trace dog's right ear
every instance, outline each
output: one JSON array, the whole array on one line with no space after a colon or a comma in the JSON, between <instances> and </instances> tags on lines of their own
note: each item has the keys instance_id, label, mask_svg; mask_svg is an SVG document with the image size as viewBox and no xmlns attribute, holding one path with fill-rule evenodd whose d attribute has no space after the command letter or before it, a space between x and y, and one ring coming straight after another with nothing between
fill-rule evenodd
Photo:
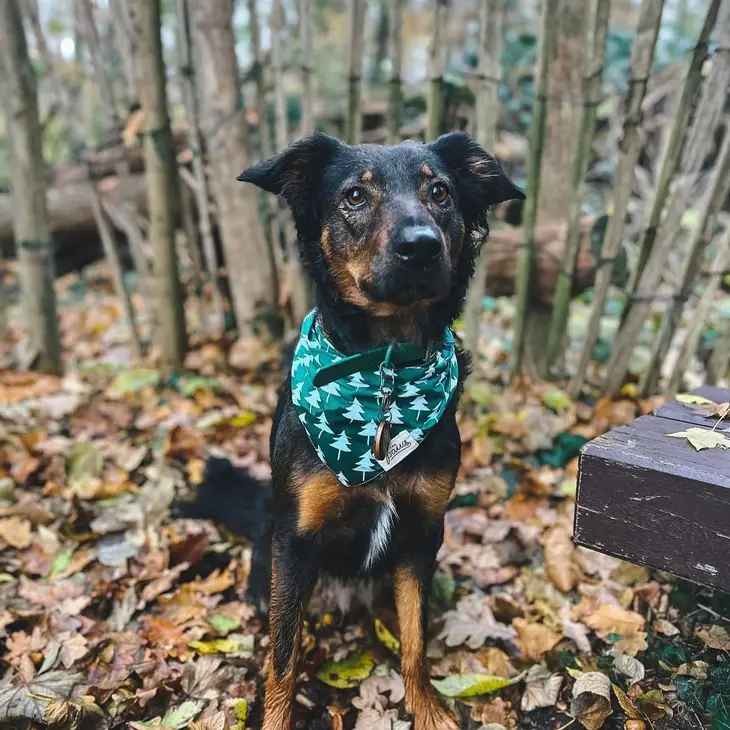
<instances>
[{"instance_id":1,"label":"dog's right ear","mask_svg":"<svg viewBox=\"0 0 730 730\"><path fill-rule=\"evenodd\" d=\"M313 198L317 185L317 178L328 162L344 145L339 140L326 134L318 132L310 136L298 140L281 152L266 160L261 161L242 172L237 179L240 181L253 183L264 190L284 197L294 211L303 207L307 199Z\"/></svg>"}]
</instances>

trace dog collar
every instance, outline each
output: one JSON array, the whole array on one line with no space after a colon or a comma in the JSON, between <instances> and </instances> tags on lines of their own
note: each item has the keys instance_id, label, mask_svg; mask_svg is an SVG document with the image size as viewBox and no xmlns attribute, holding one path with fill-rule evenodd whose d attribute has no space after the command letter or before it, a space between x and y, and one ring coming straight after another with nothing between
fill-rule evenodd
<instances>
[{"instance_id":1,"label":"dog collar","mask_svg":"<svg viewBox=\"0 0 730 730\"><path fill-rule=\"evenodd\" d=\"M319 458L345 487L357 486L372 481L397 465L420 445L445 412L458 384L458 367L453 333L446 327L441 342L428 349L398 342L351 356L342 355L328 340L317 321L316 310L312 310L303 322L291 369L291 389L293 406ZM380 454L374 445L384 432L389 432L390 438Z\"/></svg>"}]
</instances>

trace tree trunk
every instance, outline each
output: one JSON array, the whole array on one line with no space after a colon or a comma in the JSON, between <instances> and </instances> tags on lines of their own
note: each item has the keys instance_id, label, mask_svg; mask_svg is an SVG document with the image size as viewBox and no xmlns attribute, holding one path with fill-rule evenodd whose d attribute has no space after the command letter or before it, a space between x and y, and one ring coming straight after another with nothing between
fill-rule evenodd
<instances>
[{"instance_id":1,"label":"tree trunk","mask_svg":"<svg viewBox=\"0 0 730 730\"><path fill-rule=\"evenodd\" d=\"M310 0L299 0L299 20L301 51L301 77L302 81L301 124L300 135L305 136L311 135L315 131L314 108L313 72L313 35Z\"/></svg>"},{"instance_id":2,"label":"tree trunk","mask_svg":"<svg viewBox=\"0 0 730 730\"><path fill-rule=\"evenodd\" d=\"M235 51L230 0L194 0L192 16L195 33L198 87L201 110L201 127L209 156L211 189L217 205L219 226L225 255L232 299L239 335L250 334L253 321L261 312L274 310L276 306L276 291L271 257L258 212L258 200L255 187L236 185L236 178L250 163L248 148L248 129L245 121L238 66Z\"/></svg>"},{"instance_id":3,"label":"tree trunk","mask_svg":"<svg viewBox=\"0 0 730 730\"><path fill-rule=\"evenodd\" d=\"M482 0L482 9L480 34L479 87L477 92L475 125L476 139L482 147L491 153L495 146L499 106L498 90L501 79L501 59L503 44L503 26L504 0ZM486 246L482 244L476 263L475 274L468 289L464 311L465 347L473 353L474 358L478 359L479 326L481 321L487 273L487 263Z\"/></svg>"},{"instance_id":4,"label":"tree trunk","mask_svg":"<svg viewBox=\"0 0 730 730\"><path fill-rule=\"evenodd\" d=\"M559 0L543 0L540 30L540 43L535 85L535 102L530 133L530 144L528 164L527 197L524 215L524 246L521 250L518 263L516 287L516 296L517 300L510 368L513 377L520 373L525 352L525 341L529 331L537 330L529 326L536 226L540 191L542 159L544 146L547 106L546 99L549 66L554 54L555 38L555 24Z\"/></svg>"},{"instance_id":5,"label":"tree trunk","mask_svg":"<svg viewBox=\"0 0 730 730\"><path fill-rule=\"evenodd\" d=\"M598 336L606 296L610 284L614 261L622 239L627 209L633 186L636 164L643 145L641 127L643 116L642 105L645 96L661 20L664 0L643 0L638 21L636 36L632 50L628 97L622 135L619 145L620 152L618 168L614 182L613 214L610 219L602 247L601 260L597 265L596 281L590 317L577 368L569 387L570 396L576 397L581 389L595 342Z\"/></svg>"},{"instance_id":6,"label":"tree trunk","mask_svg":"<svg viewBox=\"0 0 730 730\"><path fill-rule=\"evenodd\" d=\"M591 19L592 23L588 49L585 55L585 72L583 80L582 99L578 129L577 149L573 165L572 185L568 208L566 240L560 274L550 324L545 376L549 375L550 369L555 365L564 346L575 270L580 243L580 217L585 178L591 161L592 142L594 138L597 108L602 96L602 82L611 0L595 0Z\"/></svg>"},{"instance_id":7,"label":"tree trunk","mask_svg":"<svg viewBox=\"0 0 730 730\"><path fill-rule=\"evenodd\" d=\"M428 119L427 128L427 140L437 139L441 132L444 99L443 95L445 56L446 51L445 44L445 27L447 15L447 0L435 0L433 28L429 51L428 67L429 81L427 112Z\"/></svg>"},{"instance_id":8,"label":"tree trunk","mask_svg":"<svg viewBox=\"0 0 730 730\"><path fill-rule=\"evenodd\" d=\"M129 0L109 0L109 7L113 21L116 44L123 64L127 87L127 107L138 101L139 94L135 64L136 40L129 12Z\"/></svg>"},{"instance_id":9,"label":"tree trunk","mask_svg":"<svg viewBox=\"0 0 730 730\"><path fill-rule=\"evenodd\" d=\"M389 98L387 122L388 126L388 144L397 144L400 140L400 132L403 120L403 85L402 81L403 59L403 18L406 0L394 0L392 4L391 15L389 26L389 47L390 61Z\"/></svg>"},{"instance_id":10,"label":"tree trunk","mask_svg":"<svg viewBox=\"0 0 730 730\"><path fill-rule=\"evenodd\" d=\"M156 337L163 363L167 368L182 365L187 348L183 293L179 275L175 241L176 222L179 212L179 188L177 166L168 114L164 66L160 33L161 0L135 0L132 9L138 43L137 59L140 97L144 115L145 133L144 142L150 221L150 235L154 258L154 279L157 298L157 328Z\"/></svg>"},{"instance_id":11,"label":"tree trunk","mask_svg":"<svg viewBox=\"0 0 730 730\"><path fill-rule=\"evenodd\" d=\"M3 76L3 97L1 101L5 110L10 154L10 178L13 189L14 205L14 231L19 260L23 308L27 325L31 350L41 370L54 373L61 372L61 349L55 299L53 258L48 224L40 123L38 117L36 78L28 55L19 0L3 0L0 4L0 64Z\"/></svg>"},{"instance_id":12,"label":"tree trunk","mask_svg":"<svg viewBox=\"0 0 730 730\"><path fill-rule=\"evenodd\" d=\"M348 38L349 60L347 121L346 140L348 144L359 144L361 140L362 124L361 104L364 42L366 9L365 0L349 0L349 34Z\"/></svg>"}]
</instances>

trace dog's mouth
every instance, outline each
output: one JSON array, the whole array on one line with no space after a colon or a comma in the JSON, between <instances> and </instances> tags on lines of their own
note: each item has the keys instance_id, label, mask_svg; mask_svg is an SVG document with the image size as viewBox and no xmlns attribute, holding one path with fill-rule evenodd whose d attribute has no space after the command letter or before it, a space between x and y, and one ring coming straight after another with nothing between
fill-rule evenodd
<instances>
[{"instance_id":1,"label":"dog's mouth","mask_svg":"<svg viewBox=\"0 0 730 730\"><path fill-rule=\"evenodd\" d=\"M450 278L450 272L437 272L417 274L411 272L401 276L378 276L377 272L373 272L373 277L360 279L357 283L358 288L362 295L376 305L393 305L400 308L424 307L437 302L447 296Z\"/></svg>"}]
</instances>

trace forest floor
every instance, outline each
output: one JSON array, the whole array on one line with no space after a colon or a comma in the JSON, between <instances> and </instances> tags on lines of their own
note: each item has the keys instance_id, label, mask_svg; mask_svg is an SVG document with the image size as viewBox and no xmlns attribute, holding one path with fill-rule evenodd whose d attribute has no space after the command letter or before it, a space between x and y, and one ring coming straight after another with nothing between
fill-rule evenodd
<instances>
[{"instance_id":1,"label":"forest floor","mask_svg":"<svg viewBox=\"0 0 730 730\"><path fill-rule=\"evenodd\" d=\"M244 599L251 552L246 542L208 522L170 517L174 500L188 498L204 475L207 454L224 456L262 480L268 478L268 436L282 368L277 346L242 342L232 349L223 341L194 342L184 370L166 379L153 367L132 367L118 310L107 280L91 271L83 284L71 277L59 298L68 372L64 379L0 370L0 664L0 714L22 727L188 728L195 730L259 727L267 645L266 623ZM620 398L575 403L552 384L526 382L506 388L500 332L509 324L496 313L489 315L490 343L484 366L470 379L459 413L464 453L458 485L446 517L446 534L432 596L430 652L432 679L465 728L608 728L730 728L730 598L573 545L571 538L578 451L585 441L657 407L658 401L636 401L629 391ZM348 616L316 609L308 617L296 707L297 727L369 730L407 730L412 724L403 707L396 622L388 605Z\"/></svg>"}]
</instances>

